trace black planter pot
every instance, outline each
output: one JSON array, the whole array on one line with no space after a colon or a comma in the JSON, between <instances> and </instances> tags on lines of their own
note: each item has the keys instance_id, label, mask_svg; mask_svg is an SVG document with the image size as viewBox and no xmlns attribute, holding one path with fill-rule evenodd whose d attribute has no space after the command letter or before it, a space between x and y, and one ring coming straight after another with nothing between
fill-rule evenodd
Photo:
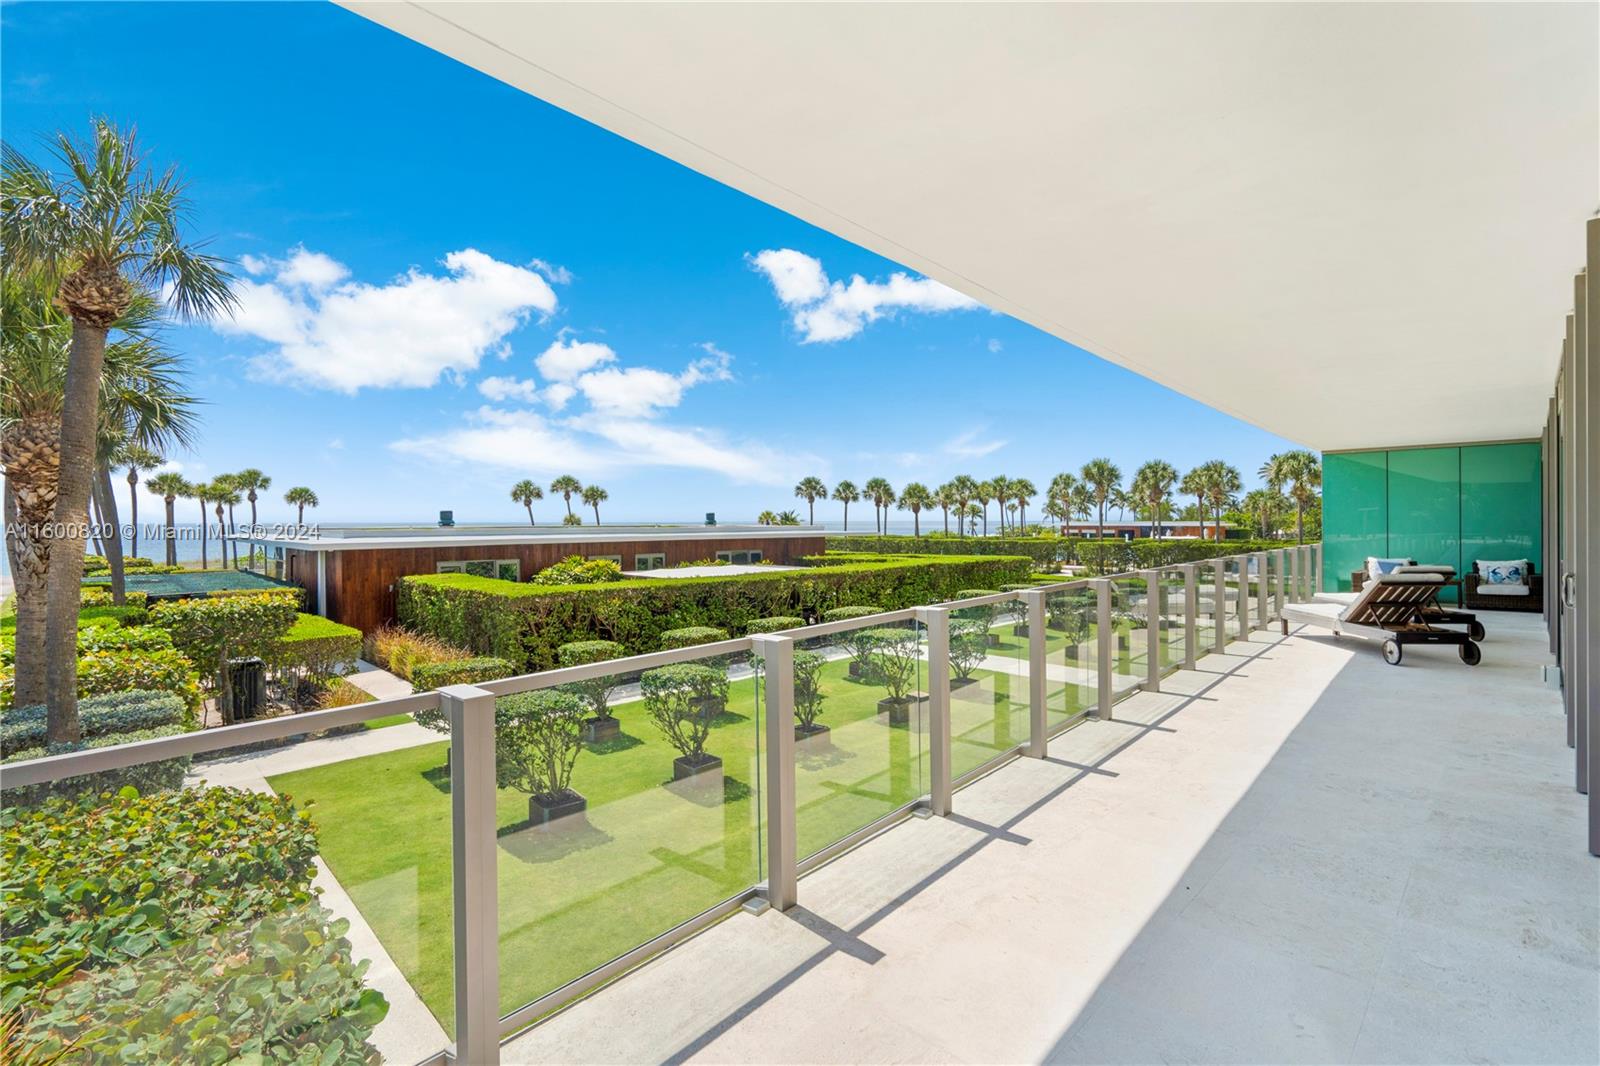
<instances>
[{"instance_id":1,"label":"black planter pot","mask_svg":"<svg viewBox=\"0 0 1600 1066\"><path fill-rule=\"evenodd\" d=\"M1013 631L1015 636L1026 638L1030 636L1030 626L1026 623L1017 623L1014 627Z\"/></svg>"},{"instance_id":2,"label":"black planter pot","mask_svg":"<svg viewBox=\"0 0 1600 1066\"><path fill-rule=\"evenodd\" d=\"M830 745L830 730L828 726L817 723L811 726L809 730L802 726L796 724L795 731L795 738L797 743L802 749L824 747Z\"/></svg>"},{"instance_id":3,"label":"black planter pot","mask_svg":"<svg viewBox=\"0 0 1600 1066\"><path fill-rule=\"evenodd\" d=\"M591 717L584 720L582 730L582 741L591 744L600 743L614 739L620 736L620 721L614 717Z\"/></svg>"},{"instance_id":4,"label":"black planter pot","mask_svg":"<svg viewBox=\"0 0 1600 1066\"><path fill-rule=\"evenodd\" d=\"M700 779L709 775L720 776L723 763L720 757L702 753L697 762L686 756L677 757L673 763L673 780L677 782Z\"/></svg>"},{"instance_id":5,"label":"black planter pot","mask_svg":"<svg viewBox=\"0 0 1600 1066\"><path fill-rule=\"evenodd\" d=\"M927 694L917 693L898 699L888 698L878 701L877 707L879 715L886 715L889 725L905 725L910 723L912 708L929 700Z\"/></svg>"},{"instance_id":6,"label":"black planter pot","mask_svg":"<svg viewBox=\"0 0 1600 1066\"><path fill-rule=\"evenodd\" d=\"M1001 637L995 633L991 632L986 635L987 639L987 646L991 648L1000 646L1001 642Z\"/></svg>"},{"instance_id":7,"label":"black planter pot","mask_svg":"<svg viewBox=\"0 0 1600 1066\"><path fill-rule=\"evenodd\" d=\"M563 796L555 797L529 796L528 821L533 827L553 830L582 828L587 825L586 812L587 800L578 793L569 790Z\"/></svg>"}]
</instances>

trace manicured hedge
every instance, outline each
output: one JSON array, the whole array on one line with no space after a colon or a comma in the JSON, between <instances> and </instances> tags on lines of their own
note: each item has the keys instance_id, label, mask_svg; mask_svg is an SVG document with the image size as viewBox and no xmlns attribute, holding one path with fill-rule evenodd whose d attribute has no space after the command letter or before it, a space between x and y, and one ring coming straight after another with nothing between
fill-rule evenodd
<instances>
[{"instance_id":1,"label":"manicured hedge","mask_svg":"<svg viewBox=\"0 0 1600 1066\"><path fill-rule=\"evenodd\" d=\"M90 697L79 701L78 712L81 733L84 739L171 726L193 727L195 717L179 696L169 692L132 690ZM43 705L33 705L0 712L0 755L12 755L25 749L43 747L46 742L47 708Z\"/></svg>"},{"instance_id":2,"label":"manicured hedge","mask_svg":"<svg viewBox=\"0 0 1600 1066\"><path fill-rule=\"evenodd\" d=\"M0 792L0 807L34 807L54 799L73 799L87 795L113 794L129 787L145 795L180 790L191 764L188 755L116 769L96 772L43 785L2 788ZM0 762L9 763L52 755L59 755L181 734L191 731L191 727L184 725L170 725L147 729L122 731L85 739L79 742L21 749L7 755Z\"/></svg>"},{"instance_id":3,"label":"manicured hedge","mask_svg":"<svg viewBox=\"0 0 1600 1066\"><path fill-rule=\"evenodd\" d=\"M806 622L803 618L792 616L778 616L776 617L754 619L747 623L745 628L747 635L764 634L774 633L803 626Z\"/></svg>"},{"instance_id":4,"label":"manicured hedge","mask_svg":"<svg viewBox=\"0 0 1600 1066\"><path fill-rule=\"evenodd\" d=\"M524 669L544 670L556 666L556 648L567 642L600 638L621 642L631 655L657 651L665 631L703 625L740 633L752 619L791 614L812 619L833 608L871 603L888 610L940 602L960 588L1026 580L1032 566L1027 559L1014 557L927 556L868 561L829 559L831 565L726 576L662 579L634 579L600 585L548 587L462 575L427 575L403 578L399 583L398 612L402 624L447 642L511 660Z\"/></svg>"},{"instance_id":5,"label":"manicured hedge","mask_svg":"<svg viewBox=\"0 0 1600 1066\"><path fill-rule=\"evenodd\" d=\"M451 685L470 684L513 676L519 672L513 663L499 657L475 657L438 663L419 664L414 667L411 679L414 687L421 692Z\"/></svg>"},{"instance_id":6,"label":"manicured hedge","mask_svg":"<svg viewBox=\"0 0 1600 1066\"><path fill-rule=\"evenodd\" d=\"M200 706L200 694L197 674L191 661L176 649L168 632L153 625L130 627L94 623L78 629L78 695L81 700L92 696L135 690L151 690L175 693L195 712ZM15 643L12 633L0 634L0 709L11 708L13 700Z\"/></svg>"},{"instance_id":7,"label":"manicured hedge","mask_svg":"<svg viewBox=\"0 0 1600 1066\"><path fill-rule=\"evenodd\" d=\"M726 641L731 637L727 629L709 626L691 626L662 632L660 647L665 650L692 647L698 645Z\"/></svg>"},{"instance_id":8,"label":"manicured hedge","mask_svg":"<svg viewBox=\"0 0 1600 1066\"><path fill-rule=\"evenodd\" d=\"M363 985L366 963L353 960L345 923L320 906L311 884L317 847L312 823L287 798L219 787L143 796L125 792L0 812L0 858L5 871L4 938L0 946L0 1007L17 1022L15 1050L31 1061L49 1061L70 1046L70 1060L121 1062L376 1062L378 1053L366 1042L389 1008L381 994Z\"/></svg>"},{"instance_id":9,"label":"manicured hedge","mask_svg":"<svg viewBox=\"0 0 1600 1066\"><path fill-rule=\"evenodd\" d=\"M909 537L896 534L873 536L828 534L828 552L830 557L836 552L909 552L934 555L1022 555L1039 565L1068 564L1084 566L1103 574L1212 559L1217 556L1295 547L1289 540L1178 540L1173 538L1133 540L1049 536L1025 537L973 537L939 536Z\"/></svg>"},{"instance_id":10,"label":"manicured hedge","mask_svg":"<svg viewBox=\"0 0 1600 1066\"><path fill-rule=\"evenodd\" d=\"M363 638L360 630L334 622L320 616L300 613L287 633L278 640L271 664L277 669L316 678L327 678L335 675L341 665L354 663L361 657Z\"/></svg>"}]
</instances>

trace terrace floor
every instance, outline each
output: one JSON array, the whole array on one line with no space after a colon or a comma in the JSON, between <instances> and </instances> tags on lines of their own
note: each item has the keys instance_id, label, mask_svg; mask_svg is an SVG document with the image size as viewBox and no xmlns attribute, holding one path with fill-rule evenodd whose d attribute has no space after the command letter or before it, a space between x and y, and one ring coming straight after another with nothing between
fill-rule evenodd
<instances>
[{"instance_id":1,"label":"terrace floor","mask_svg":"<svg viewBox=\"0 0 1600 1066\"><path fill-rule=\"evenodd\" d=\"M1465 668L1450 649L1409 649L1402 668L1384 666L1375 647L1307 630L1285 639L1264 631L1167 679L1165 694L1139 693L1118 704L1113 722L1089 722L1055 740L1047 761L1017 760L957 793L954 817L910 820L800 880L800 905L786 914L737 915L534 1028L505 1049L504 1062L1174 1062L1599 1062L1600 864L1587 855L1559 698L1537 678L1546 656L1540 619L1492 614L1481 667Z\"/></svg>"}]
</instances>

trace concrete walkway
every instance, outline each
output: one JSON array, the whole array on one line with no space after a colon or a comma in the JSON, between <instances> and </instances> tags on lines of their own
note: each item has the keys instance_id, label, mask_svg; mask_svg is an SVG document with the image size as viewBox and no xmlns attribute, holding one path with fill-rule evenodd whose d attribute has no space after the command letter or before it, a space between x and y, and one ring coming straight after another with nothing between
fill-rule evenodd
<instances>
[{"instance_id":1,"label":"concrete walkway","mask_svg":"<svg viewBox=\"0 0 1600 1066\"><path fill-rule=\"evenodd\" d=\"M523 1063L722 1062L803 1063L950 1062L1597 1062L1600 1052L1596 1014L1600 865L1587 855L1559 701L1536 677L1544 654L1538 618L1494 617L1482 667L1465 668L1450 649L1415 649L1401 668L1384 666L1374 646L1313 634L1282 639L1261 631L1165 681L1170 692L1132 695L1109 722L1089 722L1056 739L1046 760L1019 760L958 793L952 818L908 821L800 881L800 906L785 914L737 915L533 1029L508 1047L502 1061Z\"/></svg>"}]
</instances>

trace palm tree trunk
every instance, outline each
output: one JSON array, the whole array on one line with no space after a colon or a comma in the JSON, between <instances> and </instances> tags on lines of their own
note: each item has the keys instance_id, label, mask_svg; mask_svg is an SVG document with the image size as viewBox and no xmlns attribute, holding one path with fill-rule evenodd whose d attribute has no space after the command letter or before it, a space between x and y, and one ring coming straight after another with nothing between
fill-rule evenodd
<instances>
[{"instance_id":1,"label":"palm tree trunk","mask_svg":"<svg viewBox=\"0 0 1600 1066\"><path fill-rule=\"evenodd\" d=\"M914 536L920 538L920 512L913 510L914 524Z\"/></svg>"},{"instance_id":2,"label":"palm tree trunk","mask_svg":"<svg viewBox=\"0 0 1600 1066\"><path fill-rule=\"evenodd\" d=\"M62 403L59 482L52 516L53 532L62 534L51 547L47 584L45 653L46 659L47 741L70 744L82 738L77 712L77 622L80 609L88 499L93 485L99 415L99 391L108 328L74 319Z\"/></svg>"},{"instance_id":3,"label":"palm tree trunk","mask_svg":"<svg viewBox=\"0 0 1600 1066\"><path fill-rule=\"evenodd\" d=\"M21 521L12 480L7 479L4 486L4 518L8 529L15 531L18 535L6 537L7 554L15 584L13 592L16 610L13 705L18 707L42 704L46 698L45 671L45 631L46 621L47 559L40 554L45 545L40 538L26 535L28 531Z\"/></svg>"},{"instance_id":4,"label":"palm tree trunk","mask_svg":"<svg viewBox=\"0 0 1600 1066\"><path fill-rule=\"evenodd\" d=\"M297 519L297 526L303 527L304 523L303 521L304 503L298 504ZM530 508L530 522L531 520L531 506Z\"/></svg>"},{"instance_id":5,"label":"palm tree trunk","mask_svg":"<svg viewBox=\"0 0 1600 1066\"><path fill-rule=\"evenodd\" d=\"M949 511L947 506L942 507L943 517L943 531L946 536L948 535L949 529L948 523Z\"/></svg>"},{"instance_id":6,"label":"palm tree trunk","mask_svg":"<svg viewBox=\"0 0 1600 1066\"><path fill-rule=\"evenodd\" d=\"M848 531L848 502L846 501L843 505L843 531L847 533Z\"/></svg>"},{"instance_id":7,"label":"palm tree trunk","mask_svg":"<svg viewBox=\"0 0 1600 1066\"><path fill-rule=\"evenodd\" d=\"M208 569L207 541L208 533L208 518L204 498L200 498L200 504L202 521L200 525L202 560L202 570Z\"/></svg>"},{"instance_id":8,"label":"palm tree trunk","mask_svg":"<svg viewBox=\"0 0 1600 1066\"><path fill-rule=\"evenodd\" d=\"M116 605L124 605L126 600L125 569L117 507L114 496L109 467L102 465L97 470L93 493L96 508L100 515L103 548L110 570L113 601Z\"/></svg>"},{"instance_id":9,"label":"palm tree trunk","mask_svg":"<svg viewBox=\"0 0 1600 1066\"><path fill-rule=\"evenodd\" d=\"M137 498L136 487L138 482L136 469L131 469L127 478L130 490L131 556L138 557L138 541L139 535Z\"/></svg>"},{"instance_id":10,"label":"palm tree trunk","mask_svg":"<svg viewBox=\"0 0 1600 1066\"><path fill-rule=\"evenodd\" d=\"M164 500L165 512L165 541L166 545L165 558L166 564L170 566L176 566L175 513L175 500L169 497Z\"/></svg>"},{"instance_id":11,"label":"palm tree trunk","mask_svg":"<svg viewBox=\"0 0 1600 1066\"><path fill-rule=\"evenodd\" d=\"M531 502L525 504L530 522L530 527L535 525L534 517L531 508Z\"/></svg>"},{"instance_id":12,"label":"palm tree trunk","mask_svg":"<svg viewBox=\"0 0 1600 1066\"><path fill-rule=\"evenodd\" d=\"M94 554L104 558L106 554L100 535L102 524L101 516L94 490L91 489L89 505L90 521L90 545L94 550Z\"/></svg>"},{"instance_id":13,"label":"palm tree trunk","mask_svg":"<svg viewBox=\"0 0 1600 1066\"><path fill-rule=\"evenodd\" d=\"M597 502L593 507L595 515L595 522L596 526L600 526L600 516Z\"/></svg>"}]
</instances>

